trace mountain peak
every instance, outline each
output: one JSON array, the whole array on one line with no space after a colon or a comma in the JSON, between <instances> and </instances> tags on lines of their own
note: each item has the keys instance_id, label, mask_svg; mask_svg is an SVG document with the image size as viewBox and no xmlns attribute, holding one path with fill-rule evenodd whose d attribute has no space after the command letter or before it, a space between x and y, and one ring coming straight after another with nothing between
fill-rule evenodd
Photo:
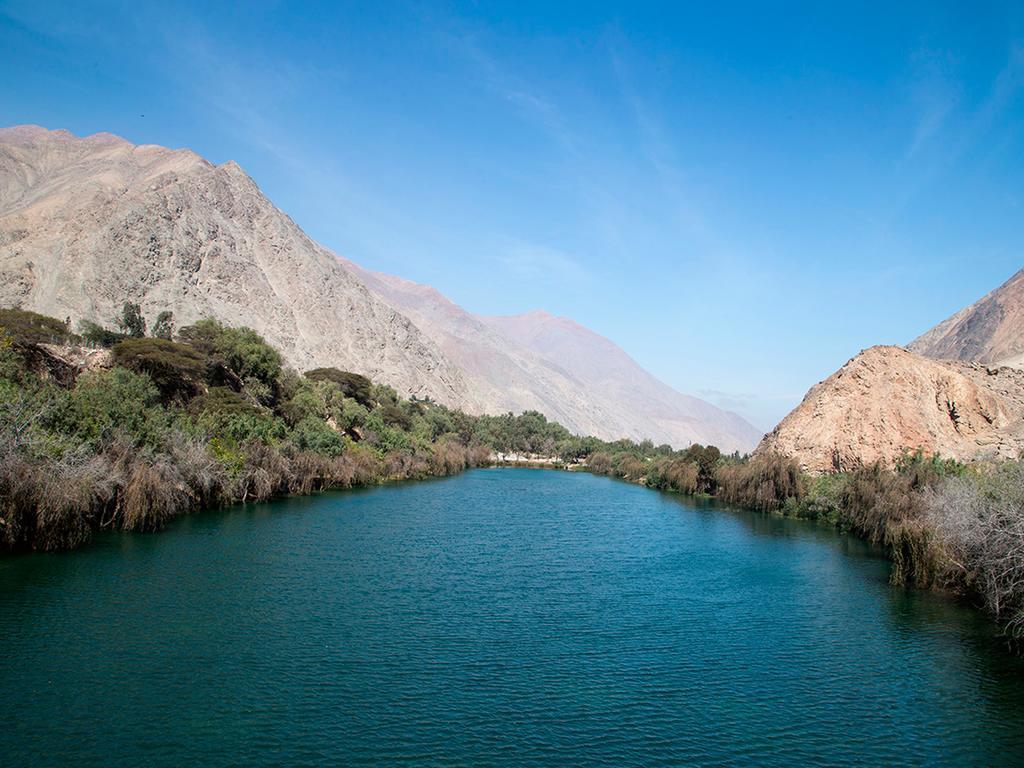
<instances>
[{"instance_id":1,"label":"mountain peak","mask_svg":"<svg viewBox=\"0 0 1024 768\"><path fill-rule=\"evenodd\" d=\"M1000 286L912 341L907 347L912 351L931 358L982 362L988 364L1015 361L1024 355L1024 269L1020 269Z\"/></svg>"}]
</instances>

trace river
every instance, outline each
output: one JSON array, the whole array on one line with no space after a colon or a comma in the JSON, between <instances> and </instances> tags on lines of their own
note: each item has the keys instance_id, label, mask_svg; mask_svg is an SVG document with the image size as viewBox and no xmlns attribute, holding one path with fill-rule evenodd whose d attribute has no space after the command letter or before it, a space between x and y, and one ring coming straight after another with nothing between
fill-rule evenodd
<instances>
[{"instance_id":1,"label":"river","mask_svg":"<svg viewBox=\"0 0 1024 768\"><path fill-rule=\"evenodd\" d=\"M1004 765L1024 761L1024 664L1004 650L989 619L942 596L891 588L886 561L862 544L819 525L727 509L587 474L525 469L484 469L447 479L249 505L182 518L161 534L102 534L78 552L0 558L0 757L5 766L68 764L80 766L285 765L794 765Z\"/></svg>"}]
</instances>

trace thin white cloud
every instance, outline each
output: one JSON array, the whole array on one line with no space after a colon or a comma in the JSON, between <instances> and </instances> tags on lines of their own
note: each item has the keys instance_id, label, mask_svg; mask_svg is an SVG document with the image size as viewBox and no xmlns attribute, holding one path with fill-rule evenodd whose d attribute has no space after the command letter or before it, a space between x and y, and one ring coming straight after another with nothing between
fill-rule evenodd
<instances>
[{"instance_id":1,"label":"thin white cloud","mask_svg":"<svg viewBox=\"0 0 1024 768\"><path fill-rule=\"evenodd\" d=\"M554 248L542 245L520 244L509 247L497 257L498 262L509 272L520 278L549 282L556 282L563 285L578 285L589 280L590 275L580 262L564 252Z\"/></svg>"}]
</instances>

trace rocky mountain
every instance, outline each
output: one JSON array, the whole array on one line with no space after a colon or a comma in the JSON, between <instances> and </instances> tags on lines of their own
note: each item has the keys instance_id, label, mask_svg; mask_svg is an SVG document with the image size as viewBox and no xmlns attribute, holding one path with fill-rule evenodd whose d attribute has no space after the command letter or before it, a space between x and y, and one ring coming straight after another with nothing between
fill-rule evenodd
<instances>
[{"instance_id":1,"label":"rocky mountain","mask_svg":"<svg viewBox=\"0 0 1024 768\"><path fill-rule=\"evenodd\" d=\"M745 451L754 446L763 434L740 417L701 400L681 394L654 378L611 341L572 321L540 311L511 317L480 317L467 312L434 289L404 279L366 270L347 260L344 264L356 273L371 290L408 317L458 365L488 412L519 412L530 409L538 410L580 433L655 440L681 447L696 442L716 445L727 451Z\"/></svg>"},{"instance_id":2,"label":"rocky mountain","mask_svg":"<svg viewBox=\"0 0 1024 768\"><path fill-rule=\"evenodd\" d=\"M150 322L161 310L172 309L178 326L206 317L255 328L299 370L328 365L361 372L406 394L427 397L473 413L537 410L577 431L610 439L647 437L681 447L694 441L715 443L726 450L749 450L761 435L739 417L675 392L651 377L610 342L573 324L574 344L585 346L572 357L554 349L552 334L516 341L519 332L511 322L475 317L426 286L363 270L312 241L291 219L275 207L236 163L213 165L190 151L132 144L108 133L79 138L65 131L22 126L0 130L0 306L17 306L77 322L84 319L110 325L125 300L138 302Z\"/></svg>"},{"instance_id":3,"label":"rocky mountain","mask_svg":"<svg viewBox=\"0 0 1024 768\"><path fill-rule=\"evenodd\" d=\"M358 370L399 390L470 409L476 405L462 374L414 324L374 295L326 250L309 239L292 220L272 205L236 163L215 166L192 152L147 145L137 146L107 133L80 139L64 132L24 126L0 130L0 306L16 305L56 317L110 323L125 300L137 301L150 319L163 309L172 309L179 325L210 316L228 323L253 327L300 369L329 365Z\"/></svg>"},{"instance_id":4,"label":"rocky mountain","mask_svg":"<svg viewBox=\"0 0 1024 768\"><path fill-rule=\"evenodd\" d=\"M976 302L960 311L911 342L907 348L914 352L931 358L982 362L1020 366L1024 361L1024 270L1020 270L1005 283Z\"/></svg>"},{"instance_id":5,"label":"rocky mountain","mask_svg":"<svg viewBox=\"0 0 1024 768\"><path fill-rule=\"evenodd\" d=\"M879 461L891 466L905 451L917 449L962 461L1019 457L1024 449L1024 371L965 362L933 360L895 346L877 346L863 351L827 379L812 388L801 403L761 442L757 452L775 452L794 457L805 470L815 473L847 470Z\"/></svg>"}]
</instances>

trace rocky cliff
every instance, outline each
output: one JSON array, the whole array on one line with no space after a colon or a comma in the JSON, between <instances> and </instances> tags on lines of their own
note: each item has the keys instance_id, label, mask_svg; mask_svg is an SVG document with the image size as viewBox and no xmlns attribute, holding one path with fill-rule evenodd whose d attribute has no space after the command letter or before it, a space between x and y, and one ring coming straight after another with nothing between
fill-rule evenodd
<instances>
[{"instance_id":1,"label":"rocky cliff","mask_svg":"<svg viewBox=\"0 0 1024 768\"><path fill-rule=\"evenodd\" d=\"M866 349L808 392L803 402L763 439L757 452L776 452L794 457L805 470L815 473L848 470L878 461L890 466L906 451L918 450L962 461L1019 457L1024 447L1024 372L1015 369L960 362L931 360L898 347L882 346Z\"/></svg>"}]
</instances>

